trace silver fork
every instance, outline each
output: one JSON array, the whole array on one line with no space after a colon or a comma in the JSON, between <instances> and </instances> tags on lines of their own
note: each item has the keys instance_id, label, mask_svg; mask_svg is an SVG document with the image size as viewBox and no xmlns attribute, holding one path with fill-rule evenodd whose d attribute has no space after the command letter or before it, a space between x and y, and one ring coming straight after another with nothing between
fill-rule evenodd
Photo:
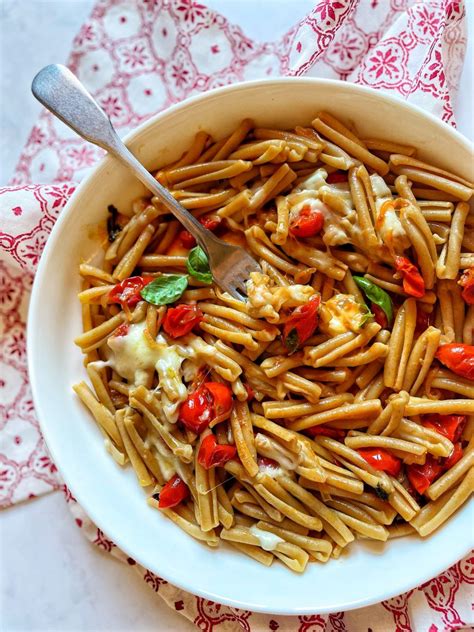
<instances>
[{"instance_id":1,"label":"silver fork","mask_svg":"<svg viewBox=\"0 0 474 632\"><path fill-rule=\"evenodd\" d=\"M129 167L140 181L156 196L193 236L206 253L213 279L220 288L240 300L244 300L246 293L246 283L252 271L261 271L257 262L241 247L228 244L217 237L207 229L172 196L147 170L128 149L118 136L109 118L73 73L63 66L58 64L45 66L36 76L32 83L32 92L41 103L61 120L86 140L103 148Z\"/></svg>"}]
</instances>

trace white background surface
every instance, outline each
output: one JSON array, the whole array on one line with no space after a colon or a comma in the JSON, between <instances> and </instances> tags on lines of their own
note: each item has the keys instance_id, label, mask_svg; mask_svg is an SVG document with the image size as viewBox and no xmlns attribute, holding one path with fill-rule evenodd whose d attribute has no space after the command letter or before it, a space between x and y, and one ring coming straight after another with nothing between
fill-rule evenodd
<instances>
[{"instance_id":1,"label":"white background surface","mask_svg":"<svg viewBox=\"0 0 474 632\"><path fill-rule=\"evenodd\" d=\"M4 631L35 631L156 630L185 631L195 629L193 625L167 607L131 568L117 562L88 543L74 523L61 494L57 493L4 511L0 516L0 628ZM72 40L93 5L92 0L0 0L0 185L5 184L12 175L17 159L41 107L30 96L29 87L33 74L46 63L66 61ZM314 6L311 0L210 0L206 3L242 26L249 36L259 39L275 39ZM472 139L474 135L472 111L473 93L473 45L468 50L456 115L460 131ZM474 32L474 0L467 0L470 33Z\"/></svg>"}]
</instances>

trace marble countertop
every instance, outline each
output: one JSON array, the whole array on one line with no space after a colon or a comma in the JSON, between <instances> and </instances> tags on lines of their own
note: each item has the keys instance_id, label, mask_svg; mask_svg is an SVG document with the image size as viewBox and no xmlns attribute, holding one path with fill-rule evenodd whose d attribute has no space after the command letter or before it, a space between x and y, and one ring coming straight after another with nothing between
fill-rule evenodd
<instances>
[{"instance_id":1,"label":"marble countertop","mask_svg":"<svg viewBox=\"0 0 474 632\"><path fill-rule=\"evenodd\" d=\"M27 630L31 631L92 632L96 630L134 631L161 630L183 632L197 629L192 624L166 606L155 593L148 588L133 570L91 546L75 525L61 494L57 493L8 509L0 514L0 628L6 632ZM13 172L17 159L41 107L30 95L31 76L45 64L66 60L74 35L94 4L92 0L2 0L0 8L0 88L2 96L0 115L1 156L0 161L0 185L6 184ZM207 4L243 26L249 35L259 39L272 39L312 8L312 0L225 0L207 0ZM456 113L459 130L470 138L474 138L474 119L472 115L473 89L473 45L468 48ZM470 37L474 32L474 1L466 0ZM269 2L279 10L267 11Z\"/></svg>"}]
</instances>

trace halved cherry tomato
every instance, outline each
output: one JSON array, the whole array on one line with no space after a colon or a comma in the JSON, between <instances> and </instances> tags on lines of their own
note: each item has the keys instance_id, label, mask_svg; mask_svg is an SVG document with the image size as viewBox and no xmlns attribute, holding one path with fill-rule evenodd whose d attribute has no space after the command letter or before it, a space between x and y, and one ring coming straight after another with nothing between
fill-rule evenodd
<instances>
[{"instance_id":1,"label":"halved cherry tomato","mask_svg":"<svg viewBox=\"0 0 474 632\"><path fill-rule=\"evenodd\" d=\"M197 457L199 464L206 469L209 469L214 466L223 466L228 461L232 459L236 456L236 448L231 445L222 445L218 444L214 435L210 434L203 439Z\"/></svg>"},{"instance_id":2,"label":"halved cherry tomato","mask_svg":"<svg viewBox=\"0 0 474 632\"><path fill-rule=\"evenodd\" d=\"M200 386L193 392L189 394L187 398L181 405L179 411L178 420L187 428L195 433L199 434L213 421L217 419L221 421L227 418L232 408L232 391L227 385L215 382L206 382Z\"/></svg>"},{"instance_id":3,"label":"halved cherry tomato","mask_svg":"<svg viewBox=\"0 0 474 632\"><path fill-rule=\"evenodd\" d=\"M455 442L453 450L451 454L443 460L443 469L448 470L452 467L462 458L463 454L462 445L460 441L456 443Z\"/></svg>"},{"instance_id":4,"label":"halved cherry tomato","mask_svg":"<svg viewBox=\"0 0 474 632\"><path fill-rule=\"evenodd\" d=\"M465 270L460 279L458 283L463 289L461 296L465 302L469 305L474 305L474 266Z\"/></svg>"},{"instance_id":5,"label":"halved cherry tomato","mask_svg":"<svg viewBox=\"0 0 474 632\"><path fill-rule=\"evenodd\" d=\"M218 382L206 382L205 386L211 394L213 398L214 414L214 418L220 418L220 421L224 420L229 414L232 408L232 391L226 384Z\"/></svg>"},{"instance_id":6,"label":"halved cherry tomato","mask_svg":"<svg viewBox=\"0 0 474 632\"><path fill-rule=\"evenodd\" d=\"M401 460L394 456L389 452L382 448L361 448L356 451L364 458L367 463L377 470L383 471L395 476L399 474L401 467Z\"/></svg>"},{"instance_id":7,"label":"halved cherry tomato","mask_svg":"<svg viewBox=\"0 0 474 632\"><path fill-rule=\"evenodd\" d=\"M424 280L416 266L410 262L408 258L400 256L395 256L395 266L397 271L401 274L403 281L403 288L406 294L419 298L423 297L425 293L425 285Z\"/></svg>"},{"instance_id":8,"label":"halved cherry tomato","mask_svg":"<svg viewBox=\"0 0 474 632\"><path fill-rule=\"evenodd\" d=\"M140 291L155 278L151 276L136 276L134 277L130 277L117 284L109 293L108 298L108 303L117 303L121 304L123 309L126 305L129 308L133 308L141 300Z\"/></svg>"},{"instance_id":9,"label":"halved cherry tomato","mask_svg":"<svg viewBox=\"0 0 474 632\"><path fill-rule=\"evenodd\" d=\"M339 440L343 440L346 434L343 430L330 428L323 424L307 428L306 431L311 437L320 436L324 436L332 438Z\"/></svg>"},{"instance_id":10,"label":"halved cherry tomato","mask_svg":"<svg viewBox=\"0 0 474 632\"><path fill-rule=\"evenodd\" d=\"M289 352L292 353L302 344L312 336L318 325L318 311L321 300L319 295L315 295L305 304L296 308L289 317L284 326L283 333L283 341Z\"/></svg>"},{"instance_id":11,"label":"halved cherry tomato","mask_svg":"<svg viewBox=\"0 0 474 632\"><path fill-rule=\"evenodd\" d=\"M170 508L176 506L189 496L189 489L182 479L176 474L163 486L163 487L159 495L159 508Z\"/></svg>"},{"instance_id":12,"label":"halved cherry tomato","mask_svg":"<svg viewBox=\"0 0 474 632\"><path fill-rule=\"evenodd\" d=\"M338 170L331 173L330 173L326 179L326 184L344 183L348 181L348 174L346 171L342 171Z\"/></svg>"},{"instance_id":13,"label":"halved cherry tomato","mask_svg":"<svg viewBox=\"0 0 474 632\"><path fill-rule=\"evenodd\" d=\"M401 275L403 279L403 289L405 293L416 298L420 298L424 296L425 292L425 285L424 280L416 266L409 261L406 257L396 256L395 259L395 265L396 269Z\"/></svg>"},{"instance_id":14,"label":"halved cherry tomato","mask_svg":"<svg viewBox=\"0 0 474 632\"><path fill-rule=\"evenodd\" d=\"M432 414L423 416L421 422L423 426L431 429L448 438L452 442L457 441L460 437L467 419L466 415L448 415Z\"/></svg>"},{"instance_id":15,"label":"halved cherry tomato","mask_svg":"<svg viewBox=\"0 0 474 632\"><path fill-rule=\"evenodd\" d=\"M201 216L198 220L203 226L212 232L214 232L220 224L221 220L216 218L210 217ZM188 230L184 230L179 233L179 237L182 243L185 247L192 248L196 245L196 241L192 234Z\"/></svg>"},{"instance_id":16,"label":"halved cherry tomato","mask_svg":"<svg viewBox=\"0 0 474 632\"><path fill-rule=\"evenodd\" d=\"M413 464L406 466L406 472L409 481L415 490L420 494L424 494L431 484L433 482L439 477L443 470L443 466L430 454L429 454L424 465Z\"/></svg>"},{"instance_id":17,"label":"halved cherry tomato","mask_svg":"<svg viewBox=\"0 0 474 632\"><path fill-rule=\"evenodd\" d=\"M246 400L249 404L255 398L255 394L253 390L248 384L249 383L244 383L244 387L247 393L247 400Z\"/></svg>"},{"instance_id":18,"label":"halved cherry tomato","mask_svg":"<svg viewBox=\"0 0 474 632\"><path fill-rule=\"evenodd\" d=\"M290 224L289 233L295 237L305 238L317 235L323 227L324 223L324 215L320 210L314 209L309 205L304 205L298 215Z\"/></svg>"},{"instance_id":19,"label":"halved cherry tomato","mask_svg":"<svg viewBox=\"0 0 474 632\"><path fill-rule=\"evenodd\" d=\"M169 336L175 339L190 333L191 330L201 322L203 318L203 314L199 308L195 305L190 305L185 304L172 308L168 308L163 323L163 329Z\"/></svg>"},{"instance_id":20,"label":"halved cherry tomato","mask_svg":"<svg viewBox=\"0 0 474 632\"><path fill-rule=\"evenodd\" d=\"M474 380L474 346L461 343L450 343L439 346L435 356L439 361L456 374L466 378L470 380Z\"/></svg>"},{"instance_id":21,"label":"halved cherry tomato","mask_svg":"<svg viewBox=\"0 0 474 632\"><path fill-rule=\"evenodd\" d=\"M382 310L383 309L374 303L371 303L371 310L374 315L374 319L376 323L380 325L383 328L387 328L388 324L386 313Z\"/></svg>"},{"instance_id":22,"label":"halved cherry tomato","mask_svg":"<svg viewBox=\"0 0 474 632\"><path fill-rule=\"evenodd\" d=\"M203 384L190 394L187 398L181 405L179 411L178 420L187 428L195 433L199 434L207 427L214 417L213 397L210 391Z\"/></svg>"},{"instance_id":23,"label":"halved cherry tomato","mask_svg":"<svg viewBox=\"0 0 474 632\"><path fill-rule=\"evenodd\" d=\"M122 323L113 333L112 336L114 337L118 337L127 335L129 330L129 324L125 322L126 323Z\"/></svg>"}]
</instances>

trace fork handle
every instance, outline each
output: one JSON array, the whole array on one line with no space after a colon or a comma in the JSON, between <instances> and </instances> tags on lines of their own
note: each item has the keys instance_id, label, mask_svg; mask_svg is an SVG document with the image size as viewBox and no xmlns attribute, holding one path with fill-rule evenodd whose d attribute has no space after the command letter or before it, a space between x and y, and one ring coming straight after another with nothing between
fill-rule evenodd
<instances>
[{"instance_id":1,"label":"fork handle","mask_svg":"<svg viewBox=\"0 0 474 632\"><path fill-rule=\"evenodd\" d=\"M77 133L88 141L101 147L106 150L128 166L136 176L167 208L195 238L200 246L207 252L212 243L221 242L175 199L147 170L123 143L116 132L109 118L74 74L63 65L53 64L41 69L32 81L32 93L43 105Z\"/></svg>"}]
</instances>

